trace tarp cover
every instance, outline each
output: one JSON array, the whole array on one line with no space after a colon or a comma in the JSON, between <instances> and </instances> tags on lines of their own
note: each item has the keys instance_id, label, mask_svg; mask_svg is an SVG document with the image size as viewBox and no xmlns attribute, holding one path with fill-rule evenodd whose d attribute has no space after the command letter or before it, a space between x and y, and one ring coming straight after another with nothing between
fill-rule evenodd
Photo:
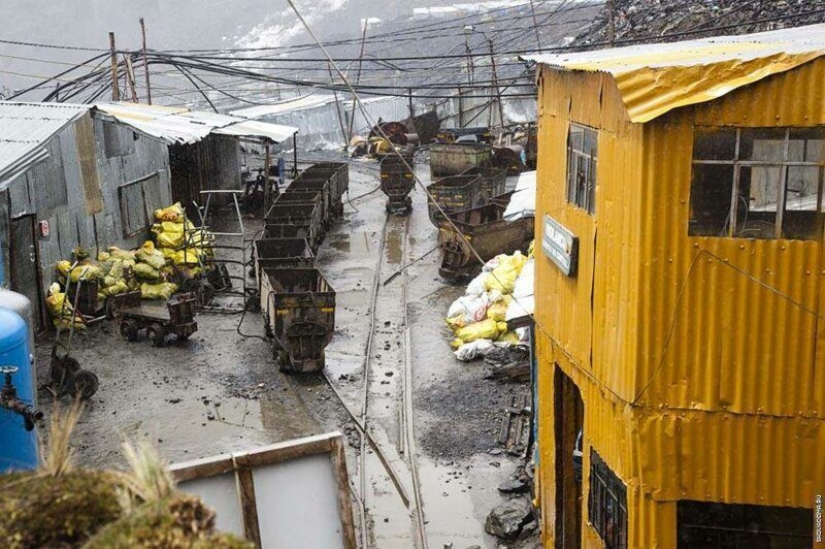
<instances>
[{"instance_id":1,"label":"tarp cover","mask_svg":"<svg viewBox=\"0 0 825 549\"><path fill-rule=\"evenodd\" d=\"M514 192L508 205L503 215L507 221L514 221L526 217L535 217L536 195L536 171L529 171L520 173Z\"/></svg>"}]
</instances>

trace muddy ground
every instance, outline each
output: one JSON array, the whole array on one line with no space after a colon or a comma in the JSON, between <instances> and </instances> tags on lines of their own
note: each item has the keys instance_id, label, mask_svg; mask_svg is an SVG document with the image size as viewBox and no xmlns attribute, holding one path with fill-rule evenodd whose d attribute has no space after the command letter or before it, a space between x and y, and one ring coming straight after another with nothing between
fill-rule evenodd
<instances>
[{"instance_id":1,"label":"muddy ground","mask_svg":"<svg viewBox=\"0 0 825 549\"><path fill-rule=\"evenodd\" d=\"M359 436L348 414L322 375L290 376L279 373L273 363L260 314L242 314L204 312L198 316L199 331L188 341L170 341L166 348L156 349L144 338L132 344L121 339L114 324L105 321L76 336L71 354L100 377L100 390L90 402L76 432L77 454L81 465L102 467L121 467L120 441L124 437L145 436L155 440L169 461L178 462L330 431L342 431L349 440L348 465L354 486L365 485L370 547L414 547L409 511L400 506L385 473L369 449L364 472L361 468ZM490 509L505 500L496 487L523 468L524 459L504 453L497 443L498 423L511 395L530 392L527 386L486 380L484 362L460 363L452 355L443 315L464 289L444 283L437 274L438 253L432 253L408 268L405 289L398 278L379 288L369 387L369 429L399 471L408 467L398 415L404 385L403 358L405 329L409 328L413 414L414 438L429 547L498 547L498 541L484 532L484 521ZM376 275L382 280L435 247L436 233L428 218L425 197L419 188L413 192L414 208L409 220L396 216L389 219L384 247L382 243L386 197L378 190L377 164L364 162L351 165L349 201L343 220L336 223L318 253L317 263L337 293L336 332L327 350L327 374L352 412L362 409L365 342L371 330L370 299ZM38 376L47 379L50 340L37 344ZM243 218L248 236L260 229L261 220L248 214ZM226 227L235 220L225 209L218 224ZM427 165L417 171L426 182L429 178ZM41 395L41 406L49 410L50 398ZM226 299L227 308L238 304Z\"/></svg>"}]
</instances>

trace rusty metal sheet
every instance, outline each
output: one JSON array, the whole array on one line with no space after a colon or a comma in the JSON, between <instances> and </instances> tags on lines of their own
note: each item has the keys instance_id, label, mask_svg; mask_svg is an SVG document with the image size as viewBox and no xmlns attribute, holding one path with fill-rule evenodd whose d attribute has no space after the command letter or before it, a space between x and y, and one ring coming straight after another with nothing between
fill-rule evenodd
<instances>
[{"instance_id":1,"label":"rusty metal sheet","mask_svg":"<svg viewBox=\"0 0 825 549\"><path fill-rule=\"evenodd\" d=\"M718 37L670 43L648 44L586 52L532 55L524 58L546 66L568 71L609 73L614 78L633 122L648 122L676 108L714 100L738 88L746 86L772 75L787 71L825 55L825 25L820 24L747 35Z\"/></svg>"}]
</instances>

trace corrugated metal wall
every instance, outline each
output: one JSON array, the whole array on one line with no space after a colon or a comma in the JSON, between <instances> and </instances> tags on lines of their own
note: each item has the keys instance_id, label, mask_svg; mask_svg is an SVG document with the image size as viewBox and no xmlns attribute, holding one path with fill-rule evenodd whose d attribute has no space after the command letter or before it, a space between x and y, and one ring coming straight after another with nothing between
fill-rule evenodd
<instances>
[{"instance_id":1,"label":"corrugated metal wall","mask_svg":"<svg viewBox=\"0 0 825 549\"><path fill-rule=\"evenodd\" d=\"M203 190L230 189L241 189L240 145L237 138L225 136L211 135L196 143L187 145L173 145L169 149L171 172L171 188L173 201L180 202L186 207L191 208L193 201L203 206L204 200L200 193Z\"/></svg>"},{"instance_id":2,"label":"corrugated metal wall","mask_svg":"<svg viewBox=\"0 0 825 549\"><path fill-rule=\"evenodd\" d=\"M542 70L540 112L537 220L547 212L581 238L578 278L566 279L540 251L536 263L539 378L540 491L546 546L552 546L555 509L553 406L553 364L558 363L581 389L585 412L584 503L589 491L589 448L591 444L628 487L630 547L674 547L676 543L675 501L682 499L812 508L815 494L825 492L825 361L822 241L756 240L688 236L693 125L792 126L825 125L824 60L727 95L716 102L678 110L644 126L629 124L612 80L608 76ZM566 202L566 135L570 121L600 128L596 216L592 217ZM601 546L597 534L587 526L585 504L584 546ZM638 407L629 404L641 393Z\"/></svg>"},{"instance_id":3,"label":"corrugated metal wall","mask_svg":"<svg viewBox=\"0 0 825 549\"><path fill-rule=\"evenodd\" d=\"M141 136L136 138L133 132L116 124L113 130L104 132L104 124L112 123L90 119L88 113L74 124L67 126L45 144L50 156L45 160L31 167L10 183L7 191L9 218L16 218L26 215L35 215L38 222L48 221L50 232L48 236L38 238L38 246L41 275L41 291L45 291L54 278L55 265L59 260L70 258L72 249L79 245L94 250L97 245L101 250L111 245L123 247L136 247L147 237L148 230L132 236L125 235L123 229L119 187L157 173L159 183L157 191L151 198L153 207L169 204L170 196L167 149L165 142ZM125 154L107 157L104 134L118 135L121 140L134 143ZM84 138L93 149L85 153L86 168L82 167L77 140L77 123L81 126L80 134L93 128L93 134ZM8 229L0 226L0 237L8 254ZM101 194L87 201L87 190L94 188L95 178ZM101 198L103 209L93 215L87 214L90 203L95 211ZM8 272L9 261L7 257L5 265Z\"/></svg>"}]
</instances>

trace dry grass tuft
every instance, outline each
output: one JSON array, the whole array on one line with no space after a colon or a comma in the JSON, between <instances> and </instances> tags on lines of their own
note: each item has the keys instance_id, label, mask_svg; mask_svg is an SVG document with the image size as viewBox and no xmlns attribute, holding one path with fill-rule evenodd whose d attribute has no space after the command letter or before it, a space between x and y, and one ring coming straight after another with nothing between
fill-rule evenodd
<instances>
[{"instance_id":1,"label":"dry grass tuft","mask_svg":"<svg viewBox=\"0 0 825 549\"><path fill-rule=\"evenodd\" d=\"M124 439L122 446L125 457L131 469L123 474L121 479L128 493L121 493L119 497L125 512L129 512L134 508L135 503L156 502L170 497L175 492L175 484L166 461L162 457L157 447L147 440L141 440L134 444Z\"/></svg>"},{"instance_id":2,"label":"dry grass tuft","mask_svg":"<svg viewBox=\"0 0 825 549\"><path fill-rule=\"evenodd\" d=\"M67 409L61 409L56 402L54 411L50 419L48 444L44 455L44 462L40 470L46 475L53 477L59 477L71 471L73 467L74 452L70 443L76 426L84 409L84 404L78 399Z\"/></svg>"}]
</instances>

